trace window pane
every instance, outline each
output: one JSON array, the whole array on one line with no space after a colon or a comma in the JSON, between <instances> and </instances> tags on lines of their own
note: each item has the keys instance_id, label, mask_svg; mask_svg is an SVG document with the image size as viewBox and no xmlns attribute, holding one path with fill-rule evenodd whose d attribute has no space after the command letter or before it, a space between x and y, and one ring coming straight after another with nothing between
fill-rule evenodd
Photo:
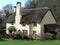
<instances>
[{"instance_id":1,"label":"window pane","mask_svg":"<svg viewBox=\"0 0 60 45\"><path fill-rule=\"evenodd\" d=\"M36 31L33 31L33 34L36 34Z\"/></svg>"},{"instance_id":2,"label":"window pane","mask_svg":"<svg viewBox=\"0 0 60 45\"><path fill-rule=\"evenodd\" d=\"M27 35L27 30L23 30L23 34L26 35Z\"/></svg>"},{"instance_id":3,"label":"window pane","mask_svg":"<svg viewBox=\"0 0 60 45\"><path fill-rule=\"evenodd\" d=\"M35 26L37 26L37 23L35 22L32 24Z\"/></svg>"},{"instance_id":4,"label":"window pane","mask_svg":"<svg viewBox=\"0 0 60 45\"><path fill-rule=\"evenodd\" d=\"M24 26L25 26L24 22L23 25Z\"/></svg>"}]
</instances>

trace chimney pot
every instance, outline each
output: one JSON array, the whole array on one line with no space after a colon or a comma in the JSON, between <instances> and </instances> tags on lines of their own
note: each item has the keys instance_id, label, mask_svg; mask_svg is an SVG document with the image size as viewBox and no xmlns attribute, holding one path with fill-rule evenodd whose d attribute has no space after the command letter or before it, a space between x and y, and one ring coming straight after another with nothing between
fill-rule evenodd
<instances>
[{"instance_id":1,"label":"chimney pot","mask_svg":"<svg viewBox=\"0 0 60 45\"><path fill-rule=\"evenodd\" d=\"M16 11L16 6L14 6L14 14Z\"/></svg>"},{"instance_id":2,"label":"chimney pot","mask_svg":"<svg viewBox=\"0 0 60 45\"><path fill-rule=\"evenodd\" d=\"M21 4L21 2L17 2L17 4Z\"/></svg>"}]
</instances>

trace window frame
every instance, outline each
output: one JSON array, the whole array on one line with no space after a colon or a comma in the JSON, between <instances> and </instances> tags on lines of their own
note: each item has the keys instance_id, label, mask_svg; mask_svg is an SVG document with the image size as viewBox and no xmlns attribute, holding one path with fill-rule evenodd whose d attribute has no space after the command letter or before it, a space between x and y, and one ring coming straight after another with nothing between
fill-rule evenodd
<instances>
[{"instance_id":1,"label":"window frame","mask_svg":"<svg viewBox=\"0 0 60 45\"><path fill-rule=\"evenodd\" d=\"M26 35L28 34L28 31L23 29L23 34Z\"/></svg>"},{"instance_id":2,"label":"window frame","mask_svg":"<svg viewBox=\"0 0 60 45\"><path fill-rule=\"evenodd\" d=\"M33 31L33 34L36 34L36 31Z\"/></svg>"},{"instance_id":3,"label":"window frame","mask_svg":"<svg viewBox=\"0 0 60 45\"><path fill-rule=\"evenodd\" d=\"M33 22L33 26L36 27L37 27L37 23L35 22Z\"/></svg>"},{"instance_id":4,"label":"window frame","mask_svg":"<svg viewBox=\"0 0 60 45\"><path fill-rule=\"evenodd\" d=\"M26 25L23 21L22 25L25 27Z\"/></svg>"}]
</instances>

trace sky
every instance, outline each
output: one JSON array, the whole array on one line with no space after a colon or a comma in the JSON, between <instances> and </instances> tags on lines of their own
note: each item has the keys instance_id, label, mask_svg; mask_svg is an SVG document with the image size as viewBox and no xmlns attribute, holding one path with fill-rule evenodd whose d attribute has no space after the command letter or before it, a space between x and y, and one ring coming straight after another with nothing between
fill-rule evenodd
<instances>
[{"instance_id":1,"label":"sky","mask_svg":"<svg viewBox=\"0 0 60 45\"><path fill-rule=\"evenodd\" d=\"M21 2L22 3L22 7L24 7L27 0L0 0L0 9L2 9L5 5L9 4L13 4L11 5L16 6L17 1L18 2Z\"/></svg>"}]
</instances>

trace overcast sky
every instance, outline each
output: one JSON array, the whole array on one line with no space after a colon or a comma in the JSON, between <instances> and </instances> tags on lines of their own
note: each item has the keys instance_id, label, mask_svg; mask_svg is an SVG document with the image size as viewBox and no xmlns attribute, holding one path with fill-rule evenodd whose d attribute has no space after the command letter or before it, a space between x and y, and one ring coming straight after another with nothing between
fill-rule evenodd
<instances>
[{"instance_id":1,"label":"overcast sky","mask_svg":"<svg viewBox=\"0 0 60 45\"><path fill-rule=\"evenodd\" d=\"M27 0L0 0L0 9L3 9L1 8L8 4L12 4L14 7L18 1L22 3L22 6L23 8Z\"/></svg>"}]
</instances>

